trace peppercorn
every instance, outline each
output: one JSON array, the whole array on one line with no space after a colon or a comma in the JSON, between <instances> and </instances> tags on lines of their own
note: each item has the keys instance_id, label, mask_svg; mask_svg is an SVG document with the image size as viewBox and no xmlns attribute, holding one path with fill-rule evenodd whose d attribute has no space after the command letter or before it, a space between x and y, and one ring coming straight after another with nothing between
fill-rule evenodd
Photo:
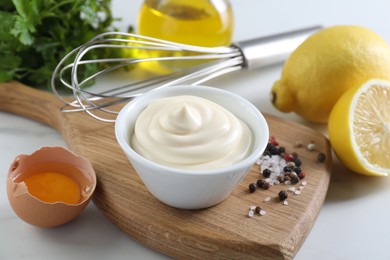
<instances>
[{"instance_id":1,"label":"peppercorn","mask_svg":"<svg viewBox=\"0 0 390 260\"><path fill-rule=\"evenodd\" d=\"M300 167L296 167L292 170L298 174L301 172L301 168Z\"/></svg>"},{"instance_id":2,"label":"peppercorn","mask_svg":"<svg viewBox=\"0 0 390 260\"><path fill-rule=\"evenodd\" d=\"M303 179L305 177L305 173L303 172L302 172L298 173L298 175L299 179Z\"/></svg>"},{"instance_id":3,"label":"peppercorn","mask_svg":"<svg viewBox=\"0 0 390 260\"><path fill-rule=\"evenodd\" d=\"M285 182L284 181L284 176L283 175L279 175L278 177L277 175L277 180L281 183Z\"/></svg>"},{"instance_id":4,"label":"peppercorn","mask_svg":"<svg viewBox=\"0 0 390 260\"><path fill-rule=\"evenodd\" d=\"M326 155L323 153L319 153L317 157L317 160L320 162L324 162L326 159Z\"/></svg>"},{"instance_id":5,"label":"peppercorn","mask_svg":"<svg viewBox=\"0 0 390 260\"><path fill-rule=\"evenodd\" d=\"M293 155L288 153L286 153L284 157L284 160L287 162L291 161L293 159Z\"/></svg>"},{"instance_id":6,"label":"peppercorn","mask_svg":"<svg viewBox=\"0 0 390 260\"><path fill-rule=\"evenodd\" d=\"M271 153L267 150L266 149L263 153L263 156L267 156L271 157Z\"/></svg>"},{"instance_id":7,"label":"peppercorn","mask_svg":"<svg viewBox=\"0 0 390 260\"><path fill-rule=\"evenodd\" d=\"M280 154L281 153L285 153L286 150L285 147L281 147L283 146L279 147Z\"/></svg>"},{"instance_id":8,"label":"peppercorn","mask_svg":"<svg viewBox=\"0 0 390 260\"><path fill-rule=\"evenodd\" d=\"M265 178L269 178L271 174L271 171L267 168L265 169L264 169L262 173Z\"/></svg>"},{"instance_id":9,"label":"peppercorn","mask_svg":"<svg viewBox=\"0 0 390 260\"><path fill-rule=\"evenodd\" d=\"M257 187L262 188L263 188L263 187L266 182L263 180L257 180Z\"/></svg>"},{"instance_id":10,"label":"peppercorn","mask_svg":"<svg viewBox=\"0 0 390 260\"><path fill-rule=\"evenodd\" d=\"M281 190L278 194L279 199L282 201L286 200L288 198L288 194L285 190Z\"/></svg>"},{"instance_id":11,"label":"peppercorn","mask_svg":"<svg viewBox=\"0 0 390 260\"><path fill-rule=\"evenodd\" d=\"M272 135L269 139L269 143L273 144L274 145L278 145L278 143L275 137L273 136Z\"/></svg>"},{"instance_id":12,"label":"peppercorn","mask_svg":"<svg viewBox=\"0 0 390 260\"><path fill-rule=\"evenodd\" d=\"M256 206L255 211L255 213L260 214L260 213L262 209L260 206Z\"/></svg>"},{"instance_id":13,"label":"peppercorn","mask_svg":"<svg viewBox=\"0 0 390 260\"><path fill-rule=\"evenodd\" d=\"M270 148L270 153L273 155L279 155L280 153L279 148L275 146L274 146Z\"/></svg>"},{"instance_id":14,"label":"peppercorn","mask_svg":"<svg viewBox=\"0 0 390 260\"><path fill-rule=\"evenodd\" d=\"M287 167L288 166L292 168L294 168L296 166L294 161L291 161L287 163ZM293 160L294 160L294 159L293 158Z\"/></svg>"},{"instance_id":15,"label":"peppercorn","mask_svg":"<svg viewBox=\"0 0 390 260\"><path fill-rule=\"evenodd\" d=\"M295 184L299 182L299 178L298 175L294 174L296 175L292 175L291 178L291 184Z\"/></svg>"},{"instance_id":16,"label":"peppercorn","mask_svg":"<svg viewBox=\"0 0 390 260\"><path fill-rule=\"evenodd\" d=\"M302 163L300 159L298 158L293 158L292 160L295 164L295 166L300 167Z\"/></svg>"},{"instance_id":17,"label":"peppercorn","mask_svg":"<svg viewBox=\"0 0 390 260\"><path fill-rule=\"evenodd\" d=\"M267 190L270 188L270 184L267 182L266 181L262 187L262 189Z\"/></svg>"},{"instance_id":18,"label":"peppercorn","mask_svg":"<svg viewBox=\"0 0 390 260\"><path fill-rule=\"evenodd\" d=\"M249 184L249 192L252 193L256 191L256 185L254 183L250 183L252 184Z\"/></svg>"},{"instance_id":19,"label":"peppercorn","mask_svg":"<svg viewBox=\"0 0 390 260\"><path fill-rule=\"evenodd\" d=\"M269 151L275 146L271 143L268 143L266 147L266 150Z\"/></svg>"},{"instance_id":20,"label":"peppercorn","mask_svg":"<svg viewBox=\"0 0 390 260\"><path fill-rule=\"evenodd\" d=\"M283 171L287 173L292 171L294 169L290 166L285 166L283 169Z\"/></svg>"}]
</instances>

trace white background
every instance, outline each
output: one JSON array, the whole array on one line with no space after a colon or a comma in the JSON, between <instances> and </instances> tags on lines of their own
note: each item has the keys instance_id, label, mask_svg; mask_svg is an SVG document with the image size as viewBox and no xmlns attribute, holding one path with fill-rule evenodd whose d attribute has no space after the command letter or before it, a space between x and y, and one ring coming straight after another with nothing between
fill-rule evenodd
<instances>
[{"instance_id":1,"label":"white background","mask_svg":"<svg viewBox=\"0 0 390 260\"><path fill-rule=\"evenodd\" d=\"M168 258L141 245L123 233L101 215L92 202L80 217L68 224L55 229L41 229L28 225L16 217L9 205L5 188L7 171L15 156L21 153L30 153L42 146L65 145L61 136L51 128L11 114L0 113L0 259L163 259ZM311 232L296 256L296 260L311 259L390 259L389 243L390 239L390 178L371 178L354 174L346 170L336 161L334 171L325 203ZM311 1L299 0L291 1L231 0L235 15L235 26L234 41L238 41L320 24L326 26L341 24L352 24L365 26L377 32L390 43L390 33L389 18L390 2L383 0L360 1L345 0ZM279 78L282 65L261 70L240 72L220 78L210 83L212 86L227 89L243 96L252 102L262 111L306 124L326 134L326 126L308 124L295 115L278 113L271 105L268 99L268 94L274 81ZM115 16L124 18L118 25L124 30L126 24L135 24L141 0L113 0L113 11Z\"/></svg>"}]
</instances>

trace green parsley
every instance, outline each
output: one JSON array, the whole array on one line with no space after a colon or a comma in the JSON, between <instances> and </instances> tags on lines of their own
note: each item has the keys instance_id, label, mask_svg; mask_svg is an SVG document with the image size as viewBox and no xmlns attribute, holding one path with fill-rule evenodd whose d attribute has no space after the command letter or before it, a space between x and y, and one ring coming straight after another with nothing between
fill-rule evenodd
<instances>
[{"instance_id":1,"label":"green parsley","mask_svg":"<svg viewBox=\"0 0 390 260\"><path fill-rule=\"evenodd\" d=\"M111 0L0 0L0 82L16 80L33 87L42 88L50 88L50 80L55 67L64 56L75 48L101 33L114 30L112 25L114 20L110 8ZM87 66L84 73L88 74L99 69L92 64Z\"/></svg>"}]
</instances>

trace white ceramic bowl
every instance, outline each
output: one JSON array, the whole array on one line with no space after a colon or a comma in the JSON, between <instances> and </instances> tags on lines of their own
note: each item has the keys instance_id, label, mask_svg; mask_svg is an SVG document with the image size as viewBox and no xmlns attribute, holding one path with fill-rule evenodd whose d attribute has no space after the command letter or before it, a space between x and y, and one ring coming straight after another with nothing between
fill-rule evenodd
<instances>
[{"instance_id":1,"label":"white ceramic bowl","mask_svg":"<svg viewBox=\"0 0 390 260\"><path fill-rule=\"evenodd\" d=\"M120 112L116 120L115 127L116 138L119 144L127 156L132 165L150 192L158 199L164 203L177 208L188 209L197 209L209 207L219 203L229 196L236 186L241 182L248 172L251 167L261 155L265 149L268 142L269 134L268 126L265 119L255 106L243 98L230 92L220 89L210 87L182 85L153 90L146 93L130 101ZM244 160L231 166L219 169L203 171L186 170L168 167L153 162L143 157L133 150L130 144L130 140L134 130L135 123L140 113L154 100L177 95L192 95L202 97L214 102L225 108L242 120L249 126L253 133L253 149L251 154Z\"/></svg>"}]
</instances>

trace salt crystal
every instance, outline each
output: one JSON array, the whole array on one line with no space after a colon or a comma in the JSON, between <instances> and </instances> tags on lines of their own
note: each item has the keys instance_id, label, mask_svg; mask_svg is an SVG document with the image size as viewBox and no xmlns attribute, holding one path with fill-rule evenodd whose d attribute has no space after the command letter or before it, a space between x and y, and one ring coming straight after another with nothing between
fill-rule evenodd
<instances>
[{"instance_id":1,"label":"salt crystal","mask_svg":"<svg viewBox=\"0 0 390 260\"><path fill-rule=\"evenodd\" d=\"M316 147L314 143L310 143L307 145L307 149L310 151L314 151Z\"/></svg>"},{"instance_id":2,"label":"salt crystal","mask_svg":"<svg viewBox=\"0 0 390 260\"><path fill-rule=\"evenodd\" d=\"M288 190L293 192L297 189L295 187L292 187L288 188Z\"/></svg>"},{"instance_id":3,"label":"salt crystal","mask_svg":"<svg viewBox=\"0 0 390 260\"><path fill-rule=\"evenodd\" d=\"M285 186L286 185L290 185L291 183L291 181L287 180L288 181L284 181Z\"/></svg>"},{"instance_id":4,"label":"salt crystal","mask_svg":"<svg viewBox=\"0 0 390 260\"><path fill-rule=\"evenodd\" d=\"M257 165L261 165L262 164L262 160L260 159L258 159L255 164Z\"/></svg>"},{"instance_id":5,"label":"salt crystal","mask_svg":"<svg viewBox=\"0 0 390 260\"><path fill-rule=\"evenodd\" d=\"M288 205L288 201L286 200L284 200L283 203L284 205Z\"/></svg>"},{"instance_id":6,"label":"salt crystal","mask_svg":"<svg viewBox=\"0 0 390 260\"><path fill-rule=\"evenodd\" d=\"M299 190L303 190L304 188L304 186L302 184L300 187L299 185Z\"/></svg>"},{"instance_id":7,"label":"salt crystal","mask_svg":"<svg viewBox=\"0 0 390 260\"><path fill-rule=\"evenodd\" d=\"M302 181L302 185L304 186L307 185L307 181Z\"/></svg>"},{"instance_id":8,"label":"salt crystal","mask_svg":"<svg viewBox=\"0 0 390 260\"><path fill-rule=\"evenodd\" d=\"M251 209L248 213L248 217L252 218L254 215L254 211L252 210Z\"/></svg>"},{"instance_id":9,"label":"salt crystal","mask_svg":"<svg viewBox=\"0 0 390 260\"><path fill-rule=\"evenodd\" d=\"M264 202L269 202L271 199L271 197L266 197L264 200Z\"/></svg>"},{"instance_id":10,"label":"salt crystal","mask_svg":"<svg viewBox=\"0 0 390 260\"><path fill-rule=\"evenodd\" d=\"M263 210L260 210L259 215L263 216L264 215L267 213Z\"/></svg>"},{"instance_id":11,"label":"salt crystal","mask_svg":"<svg viewBox=\"0 0 390 260\"><path fill-rule=\"evenodd\" d=\"M254 205L250 206L250 210L255 210L256 206L252 206Z\"/></svg>"},{"instance_id":12,"label":"salt crystal","mask_svg":"<svg viewBox=\"0 0 390 260\"><path fill-rule=\"evenodd\" d=\"M302 192L299 190L295 190L294 193L296 195L298 195Z\"/></svg>"}]
</instances>

